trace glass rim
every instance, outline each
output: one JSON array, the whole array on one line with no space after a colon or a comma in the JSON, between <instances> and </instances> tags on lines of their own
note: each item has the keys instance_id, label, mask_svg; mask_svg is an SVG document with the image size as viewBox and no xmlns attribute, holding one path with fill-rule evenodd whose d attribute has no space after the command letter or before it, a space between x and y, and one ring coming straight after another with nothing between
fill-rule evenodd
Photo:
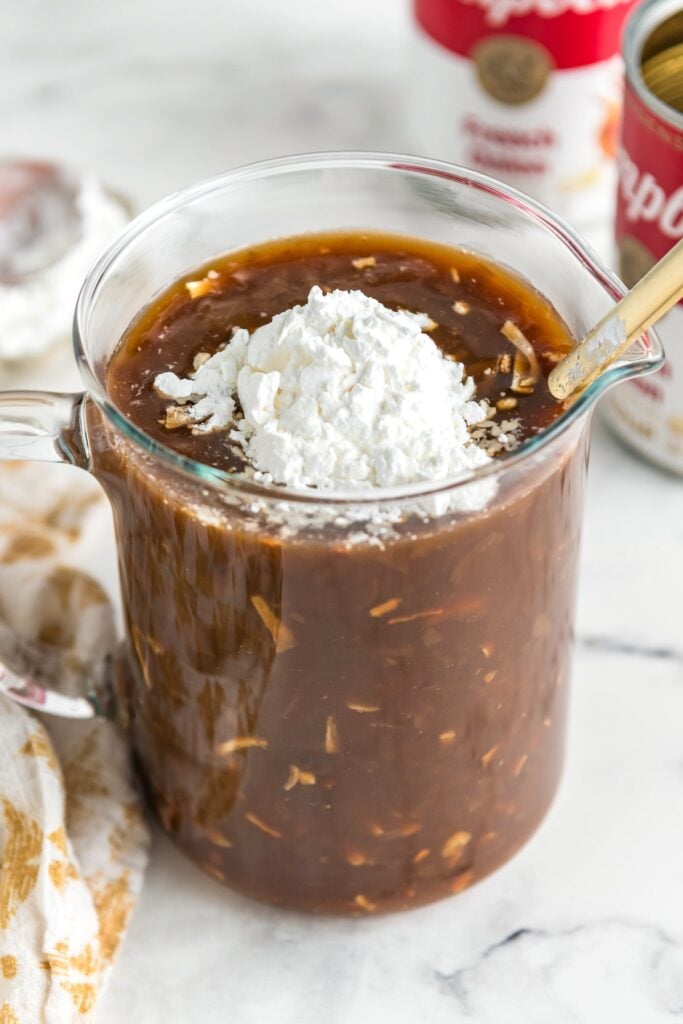
<instances>
[{"instance_id":1,"label":"glass rim","mask_svg":"<svg viewBox=\"0 0 683 1024\"><path fill-rule=\"evenodd\" d=\"M114 427L145 453L203 485L244 494L262 501L322 505L375 505L439 495L488 478L500 476L538 454L588 412L601 393L610 385L634 374L629 364L612 366L591 383L549 427L530 438L503 459L495 459L455 477L363 490L316 490L261 483L240 474L220 470L183 455L157 441L123 415L110 398L91 365L87 349L87 317L111 267L139 237L161 219L197 199L230 185L266 178L277 174L310 169L368 169L427 174L473 187L518 210L559 239L572 256L579 261L610 297L617 301L627 292L623 282L603 264L599 256L564 219L527 195L487 175L444 161L395 153L342 151L302 154L248 163L181 189L154 204L135 218L103 253L88 273L79 293L73 321L73 345L76 361L87 392ZM655 332L650 331L640 340L646 350L652 353L653 370L664 358Z\"/></svg>"}]
</instances>

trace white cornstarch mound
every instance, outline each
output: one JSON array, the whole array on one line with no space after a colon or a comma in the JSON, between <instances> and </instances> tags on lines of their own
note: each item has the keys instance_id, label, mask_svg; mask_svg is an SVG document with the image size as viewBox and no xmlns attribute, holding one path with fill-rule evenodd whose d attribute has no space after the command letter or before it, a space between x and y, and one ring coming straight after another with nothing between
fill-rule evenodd
<instances>
[{"instance_id":1,"label":"white cornstarch mound","mask_svg":"<svg viewBox=\"0 0 683 1024\"><path fill-rule=\"evenodd\" d=\"M423 329L431 324L428 316L390 309L359 291L333 291L325 295L318 286L312 288L306 303L281 313L252 333L237 328L226 347L201 364L188 379L169 372L156 376L155 388L162 395L183 405L183 416L200 431L227 430L230 442L237 443L262 479L289 486L328 489L363 489L436 480L457 475L488 462L491 456L471 439L469 428L484 421L491 412L485 403L474 401L475 385L462 365L447 358Z\"/></svg>"}]
</instances>

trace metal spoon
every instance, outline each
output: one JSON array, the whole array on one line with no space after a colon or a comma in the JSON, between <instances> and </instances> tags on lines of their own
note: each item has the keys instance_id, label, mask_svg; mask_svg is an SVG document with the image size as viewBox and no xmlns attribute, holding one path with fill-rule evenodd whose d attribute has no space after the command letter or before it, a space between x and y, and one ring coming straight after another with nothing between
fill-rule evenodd
<instances>
[{"instance_id":1,"label":"metal spoon","mask_svg":"<svg viewBox=\"0 0 683 1024\"><path fill-rule=\"evenodd\" d=\"M577 391L583 389L629 348L641 335L683 297L683 239L644 276L552 371L548 379L549 390L556 399L564 400Z\"/></svg>"}]
</instances>

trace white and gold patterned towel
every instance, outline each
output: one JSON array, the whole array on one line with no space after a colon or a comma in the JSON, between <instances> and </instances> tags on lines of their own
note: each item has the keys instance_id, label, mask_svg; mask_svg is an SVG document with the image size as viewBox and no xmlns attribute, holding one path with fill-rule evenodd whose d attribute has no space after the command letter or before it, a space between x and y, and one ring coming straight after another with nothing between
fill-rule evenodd
<instances>
[{"instance_id":1,"label":"white and gold patterned towel","mask_svg":"<svg viewBox=\"0 0 683 1024\"><path fill-rule=\"evenodd\" d=\"M0 1024L69 1024L93 1021L98 998L120 945L142 881L147 859L149 838L134 785L126 742L113 724L96 721L71 722L35 715L0 697ZM59 467L6 464L0 467L0 656L15 669L37 666L67 692L74 692L115 641L113 610L102 586L79 568L93 546L93 530L102 535L101 497L95 484L80 472Z\"/></svg>"}]
</instances>

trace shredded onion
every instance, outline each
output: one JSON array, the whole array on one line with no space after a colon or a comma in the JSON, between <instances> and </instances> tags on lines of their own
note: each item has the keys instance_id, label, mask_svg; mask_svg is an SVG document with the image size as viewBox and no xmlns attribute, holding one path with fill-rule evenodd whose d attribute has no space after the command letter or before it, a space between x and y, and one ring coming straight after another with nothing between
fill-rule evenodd
<instances>
[{"instance_id":1,"label":"shredded onion","mask_svg":"<svg viewBox=\"0 0 683 1024\"><path fill-rule=\"evenodd\" d=\"M540 370L537 356L532 344L515 324L508 319L500 329L500 333L511 343L516 347L518 351L513 364L513 376L510 390L520 393L531 393L540 376Z\"/></svg>"}]
</instances>

